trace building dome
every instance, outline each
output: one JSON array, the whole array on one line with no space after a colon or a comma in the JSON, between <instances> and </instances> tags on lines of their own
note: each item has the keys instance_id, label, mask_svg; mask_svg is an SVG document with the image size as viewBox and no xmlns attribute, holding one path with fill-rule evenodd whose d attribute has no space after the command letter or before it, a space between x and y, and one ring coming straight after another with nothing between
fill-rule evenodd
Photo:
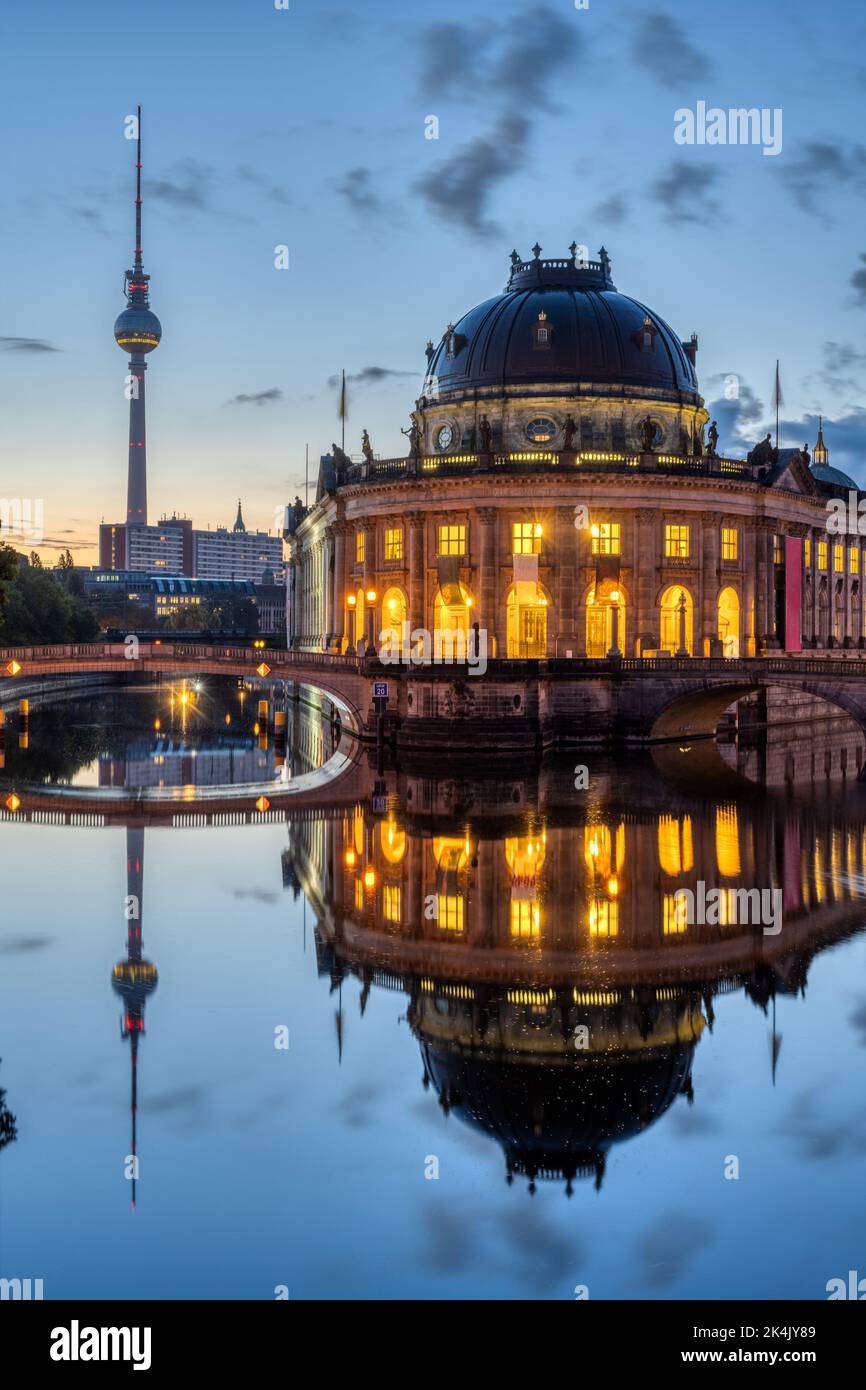
<instances>
[{"instance_id":1,"label":"building dome","mask_svg":"<svg viewBox=\"0 0 866 1390\"><path fill-rule=\"evenodd\" d=\"M514 252L510 280L504 292L476 306L448 329L430 359L428 382L434 378L439 398L478 389L561 385L571 395L604 393L606 388L633 387L672 400L701 404L693 360L697 340L684 345L663 319L641 302L619 292L611 280L609 258L602 247L597 262L571 259L521 261Z\"/></svg>"},{"instance_id":2,"label":"building dome","mask_svg":"<svg viewBox=\"0 0 866 1390\"><path fill-rule=\"evenodd\" d=\"M146 353L152 351L160 342L162 333L160 321L150 309L145 307L128 307L118 317L114 326L115 340L123 350L135 353Z\"/></svg>"},{"instance_id":3,"label":"building dome","mask_svg":"<svg viewBox=\"0 0 866 1390\"><path fill-rule=\"evenodd\" d=\"M841 470L832 466L812 465L812 472L817 481L834 487L842 487L848 490L858 491L859 486L852 478Z\"/></svg>"}]
</instances>

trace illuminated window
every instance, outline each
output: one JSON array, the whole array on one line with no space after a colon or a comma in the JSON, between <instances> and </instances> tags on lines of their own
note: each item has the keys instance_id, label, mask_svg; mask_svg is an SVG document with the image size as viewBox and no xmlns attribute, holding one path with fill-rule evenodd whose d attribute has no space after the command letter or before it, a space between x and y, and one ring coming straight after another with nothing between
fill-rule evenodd
<instances>
[{"instance_id":1,"label":"illuminated window","mask_svg":"<svg viewBox=\"0 0 866 1390\"><path fill-rule=\"evenodd\" d=\"M592 937L613 937L618 934L619 916L619 902L600 899L590 904L589 919L589 932Z\"/></svg>"},{"instance_id":2,"label":"illuminated window","mask_svg":"<svg viewBox=\"0 0 866 1390\"><path fill-rule=\"evenodd\" d=\"M403 560L403 527L385 528L385 560L398 561Z\"/></svg>"},{"instance_id":3,"label":"illuminated window","mask_svg":"<svg viewBox=\"0 0 866 1390\"><path fill-rule=\"evenodd\" d=\"M621 528L620 523L594 523L591 527L591 549L593 555L619 555L621 551Z\"/></svg>"},{"instance_id":4,"label":"illuminated window","mask_svg":"<svg viewBox=\"0 0 866 1390\"><path fill-rule=\"evenodd\" d=\"M811 566L812 557L811 544L811 539L807 537L804 541L804 563L807 569Z\"/></svg>"},{"instance_id":5,"label":"illuminated window","mask_svg":"<svg viewBox=\"0 0 866 1390\"><path fill-rule=\"evenodd\" d=\"M512 937L520 939L533 939L538 936L540 927L540 910L534 902L528 899L512 899L510 928Z\"/></svg>"},{"instance_id":6,"label":"illuminated window","mask_svg":"<svg viewBox=\"0 0 866 1390\"><path fill-rule=\"evenodd\" d=\"M773 540L773 556L774 564L783 564L783 544L782 537L778 535L774 535Z\"/></svg>"},{"instance_id":7,"label":"illuminated window","mask_svg":"<svg viewBox=\"0 0 866 1390\"><path fill-rule=\"evenodd\" d=\"M718 807L716 812L715 829L716 855L719 874L725 877L738 877L741 872L738 819L736 806Z\"/></svg>"},{"instance_id":8,"label":"illuminated window","mask_svg":"<svg viewBox=\"0 0 866 1390\"><path fill-rule=\"evenodd\" d=\"M665 558L688 558L690 551L690 529L688 525L682 525L666 524L665 529Z\"/></svg>"},{"instance_id":9,"label":"illuminated window","mask_svg":"<svg viewBox=\"0 0 866 1390\"><path fill-rule=\"evenodd\" d=\"M354 902L356 911L362 911L364 907L364 887L361 878L355 880L354 887Z\"/></svg>"},{"instance_id":10,"label":"illuminated window","mask_svg":"<svg viewBox=\"0 0 866 1390\"><path fill-rule=\"evenodd\" d=\"M660 866L663 872L671 877L690 872L694 861L691 817L686 816L681 819L664 815L659 817L658 828L658 853Z\"/></svg>"},{"instance_id":11,"label":"illuminated window","mask_svg":"<svg viewBox=\"0 0 866 1390\"><path fill-rule=\"evenodd\" d=\"M859 573L859 549L856 547L849 547L849 565L850 573L855 575Z\"/></svg>"},{"instance_id":12,"label":"illuminated window","mask_svg":"<svg viewBox=\"0 0 866 1390\"><path fill-rule=\"evenodd\" d=\"M826 570L828 558L828 543L822 540L817 543L817 557L819 570Z\"/></svg>"},{"instance_id":13,"label":"illuminated window","mask_svg":"<svg viewBox=\"0 0 866 1390\"><path fill-rule=\"evenodd\" d=\"M738 559L738 532L736 528L722 527L722 560L735 561Z\"/></svg>"},{"instance_id":14,"label":"illuminated window","mask_svg":"<svg viewBox=\"0 0 866 1390\"><path fill-rule=\"evenodd\" d=\"M836 543L833 548L834 572L839 573L844 572L844 546L840 543Z\"/></svg>"},{"instance_id":15,"label":"illuminated window","mask_svg":"<svg viewBox=\"0 0 866 1390\"><path fill-rule=\"evenodd\" d=\"M401 920L401 889L400 885L385 884L383 890L383 912L385 920L389 922L399 924Z\"/></svg>"},{"instance_id":16,"label":"illuminated window","mask_svg":"<svg viewBox=\"0 0 866 1390\"><path fill-rule=\"evenodd\" d=\"M539 523L527 522L514 522L512 526L512 554L539 554L541 550L542 527Z\"/></svg>"},{"instance_id":17,"label":"illuminated window","mask_svg":"<svg viewBox=\"0 0 866 1390\"><path fill-rule=\"evenodd\" d=\"M437 898L437 922L440 929L456 933L462 933L464 928L464 900L462 896L440 894Z\"/></svg>"},{"instance_id":18,"label":"illuminated window","mask_svg":"<svg viewBox=\"0 0 866 1390\"><path fill-rule=\"evenodd\" d=\"M365 533L362 531L357 531L355 539L355 557L357 565L363 563L365 559Z\"/></svg>"},{"instance_id":19,"label":"illuminated window","mask_svg":"<svg viewBox=\"0 0 866 1390\"><path fill-rule=\"evenodd\" d=\"M444 524L438 526L438 553L443 556L450 555L466 555L466 526L462 524Z\"/></svg>"},{"instance_id":20,"label":"illuminated window","mask_svg":"<svg viewBox=\"0 0 866 1390\"><path fill-rule=\"evenodd\" d=\"M682 934L686 932L688 924L688 900L685 895L667 894L663 896L663 934L667 936Z\"/></svg>"}]
</instances>

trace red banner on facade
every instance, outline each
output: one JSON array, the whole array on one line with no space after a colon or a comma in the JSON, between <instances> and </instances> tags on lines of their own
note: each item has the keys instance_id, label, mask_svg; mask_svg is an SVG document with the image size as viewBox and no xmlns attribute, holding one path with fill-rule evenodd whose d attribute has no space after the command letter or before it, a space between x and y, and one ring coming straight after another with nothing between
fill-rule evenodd
<instances>
[{"instance_id":1,"label":"red banner on facade","mask_svg":"<svg viewBox=\"0 0 866 1390\"><path fill-rule=\"evenodd\" d=\"M785 650L789 652L800 652L802 648L802 599L803 553L802 539L798 537L785 536Z\"/></svg>"}]
</instances>

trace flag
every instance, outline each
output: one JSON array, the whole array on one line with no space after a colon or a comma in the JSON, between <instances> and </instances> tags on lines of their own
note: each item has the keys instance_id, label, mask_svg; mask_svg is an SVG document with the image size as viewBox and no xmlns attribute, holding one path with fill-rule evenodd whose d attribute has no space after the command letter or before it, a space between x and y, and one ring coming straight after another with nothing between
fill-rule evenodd
<instances>
[{"instance_id":1,"label":"flag","mask_svg":"<svg viewBox=\"0 0 866 1390\"><path fill-rule=\"evenodd\" d=\"M344 423L348 418L348 404L345 369L342 370L342 381L339 401L338 416Z\"/></svg>"},{"instance_id":2,"label":"flag","mask_svg":"<svg viewBox=\"0 0 866 1390\"><path fill-rule=\"evenodd\" d=\"M779 362L777 359L776 367L773 400L774 409L778 410L784 403L780 381Z\"/></svg>"},{"instance_id":3,"label":"flag","mask_svg":"<svg viewBox=\"0 0 866 1390\"><path fill-rule=\"evenodd\" d=\"M460 573L461 557L454 555L438 556L437 566L439 589L446 607L451 608L464 606L465 600L460 581Z\"/></svg>"},{"instance_id":4,"label":"flag","mask_svg":"<svg viewBox=\"0 0 866 1390\"><path fill-rule=\"evenodd\" d=\"M514 553L513 558L513 576L517 605L532 606L536 603L538 580L538 555L534 553L530 554Z\"/></svg>"}]
</instances>

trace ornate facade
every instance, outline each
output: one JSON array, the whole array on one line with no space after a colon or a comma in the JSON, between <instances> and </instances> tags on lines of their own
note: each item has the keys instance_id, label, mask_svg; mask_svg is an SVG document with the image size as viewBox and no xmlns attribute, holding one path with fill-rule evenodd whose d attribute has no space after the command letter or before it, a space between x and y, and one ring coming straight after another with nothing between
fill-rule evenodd
<instances>
[{"instance_id":1,"label":"ornate facade","mask_svg":"<svg viewBox=\"0 0 866 1390\"><path fill-rule=\"evenodd\" d=\"M815 451L774 449L767 438L745 461L720 456L696 377L697 336L682 342L657 314L613 287L609 257L543 260L536 245L531 261L514 254L507 289L447 326L438 346L427 343L428 372L408 429L409 453L403 458L378 459L365 437L365 453L354 461L338 449L322 460L315 505L290 508L287 625L290 646L316 650L382 649L383 641L421 651L420 633L485 631L490 657L734 656L864 644L863 537L828 534L828 499L857 489L852 479L830 467L821 434Z\"/></svg>"}]
</instances>

